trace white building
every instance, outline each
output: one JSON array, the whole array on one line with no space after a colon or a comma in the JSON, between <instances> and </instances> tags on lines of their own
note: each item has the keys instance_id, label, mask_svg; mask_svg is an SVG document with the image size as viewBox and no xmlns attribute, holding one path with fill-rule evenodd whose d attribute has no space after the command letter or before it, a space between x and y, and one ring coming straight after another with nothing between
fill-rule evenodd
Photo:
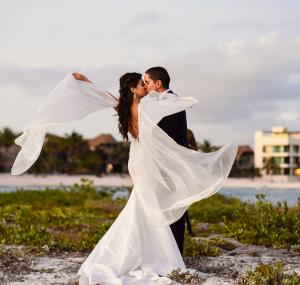
<instances>
[{"instance_id":1,"label":"white building","mask_svg":"<svg viewBox=\"0 0 300 285\"><path fill-rule=\"evenodd\" d=\"M279 166L272 175L272 179L282 181L292 181L299 180L299 177L295 173L299 174L300 164L300 132L288 131L286 127L280 126L272 127L272 131L264 131L260 130L255 132L255 143L254 148L255 152L254 159L255 167L262 168L267 160L273 157L273 161ZM267 176L266 170L262 170L261 172L263 176Z\"/></svg>"}]
</instances>

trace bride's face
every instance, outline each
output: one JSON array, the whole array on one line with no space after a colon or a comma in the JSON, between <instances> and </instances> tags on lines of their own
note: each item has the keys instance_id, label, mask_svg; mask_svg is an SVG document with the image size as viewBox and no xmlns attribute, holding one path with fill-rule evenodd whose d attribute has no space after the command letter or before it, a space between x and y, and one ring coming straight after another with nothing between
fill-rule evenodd
<instances>
[{"instance_id":1,"label":"bride's face","mask_svg":"<svg viewBox=\"0 0 300 285\"><path fill-rule=\"evenodd\" d=\"M141 78L140 80L136 87L131 89L131 91L135 94L136 94L137 97L141 98L147 95L144 82Z\"/></svg>"}]
</instances>

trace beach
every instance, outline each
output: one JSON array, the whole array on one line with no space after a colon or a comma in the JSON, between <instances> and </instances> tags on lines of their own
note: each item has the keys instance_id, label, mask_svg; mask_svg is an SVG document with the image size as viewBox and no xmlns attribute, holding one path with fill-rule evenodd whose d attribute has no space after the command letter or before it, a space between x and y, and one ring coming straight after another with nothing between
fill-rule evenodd
<instances>
[{"instance_id":1,"label":"beach","mask_svg":"<svg viewBox=\"0 0 300 285\"><path fill-rule=\"evenodd\" d=\"M200 279L202 285L232 285L236 284L236 278L262 262L266 265L282 259L284 263L284 272L289 272L293 271L300 274L300 260L297 252L292 250L271 248L259 245L243 244L233 239L220 237L232 245L232 248L228 250L222 249L222 255L213 257L204 256L194 257L183 257L188 271L195 273L188 284L183 275L178 282L171 282L175 285L194 284L199 284ZM26 253L26 249L24 246L6 245L4 247L7 252L5 260L0 261L0 268L2 263L9 263L6 266L6 272L0 272L0 278L2 277L5 284L14 285L28 284L35 285L43 284L47 285L55 284L74 285L78 285L78 278L74 278L80 266L88 255L77 252L64 252L42 256L35 255ZM215 237L211 236L207 238L197 238L201 240L206 240ZM141 283L136 284L141 285Z\"/></svg>"},{"instance_id":2,"label":"beach","mask_svg":"<svg viewBox=\"0 0 300 285\"><path fill-rule=\"evenodd\" d=\"M39 192L29 190L31 186L43 186L71 185L77 182L81 184L81 178L92 180L97 187L106 186L113 188L131 187L132 183L129 175L109 175L101 177L86 175L57 175L37 176L25 174L18 176L3 173L0 177L0 188L11 190L20 187L24 188L25 192L1 194L3 229L0 248L0 279L4 284L11 285L32 284L30 285L51 284L78 285L78 280L75 276L80 266L94 246L103 236L126 203L122 198L116 200L100 191L93 191L94 188L86 185L71 187L74 191L47 190ZM296 231L298 221L294 210L288 209L277 216L278 206L271 207L262 200L254 207L248 204L242 204L237 200L217 194L204 201L200 201L189 208L194 235L186 234L185 241L184 261L188 271L184 273L175 272L172 276L174 285L196 284L211 285L230 285L237 284L237 279L246 276L247 272L262 264L270 266L282 260L284 273L294 272L300 274L299 246ZM258 192L270 192L294 194L300 191L298 183L274 183L257 179L253 180L229 178L224 188L231 187L230 192L240 192L249 197ZM282 226L288 218L291 222L289 227ZM280 231L271 226L274 223L280 226ZM239 209L233 218L232 213ZM251 231L256 235L248 235ZM263 229L268 229L267 235ZM82 229L86 230L82 236Z\"/></svg>"},{"instance_id":3,"label":"beach","mask_svg":"<svg viewBox=\"0 0 300 285\"><path fill-rule=\"evenodd\" d=\"M59 175L61 174L53 175L38 175L24 174L15 176L8 173L2 173L0 176L0 186L17 186L21 187L26 186L41 186L39 185L47 186L66 185L64 186L72 185L79 182L81 178L84 178L92 180L95 186L112 186L121 187L123 186L128 187L132 187L132 180L128 174L120 175L108 175L99 177L94 175ZM228 178L224 186L224 187L235 188L251 187L256 188L269 188L292 189L300 189L300 181L290 182L272 182L266 179L262 178L249 179L247 178Z\"/></svg>"},{"instance_id":4,"label":"beach","mask_svg":"<svg viewBox=\"0 0 300 285\"><path fill-rule=\"evenodd\" d=\"M108 175L99 177L94 175L37 175L25 174L14 176L8 173L0 174L0 186L17 186L21 187L34 186L41 186L39 185L48 186L55 186L60 185L69 186L75 183L79 183L81 178L85 178L93 181L95 186L114 186L121 187L123 186L128 187L132 186L132 181L129 175Z\"/></svg>"}]
</instances>

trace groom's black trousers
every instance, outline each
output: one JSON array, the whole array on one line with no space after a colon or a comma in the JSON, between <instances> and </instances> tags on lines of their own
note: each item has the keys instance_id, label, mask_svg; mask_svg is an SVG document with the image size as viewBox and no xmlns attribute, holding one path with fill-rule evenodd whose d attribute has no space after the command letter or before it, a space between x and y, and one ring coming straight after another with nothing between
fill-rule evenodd
<instances>
[{"instance_id":1,"label":"groom's black trousers","mask_svg":"<svg viewBox=\"0 0 300 285\"><path fill-rule=\"evenodd\" d=\"M183 254L184 236L185 228L185 224L187 212L187 210L182 217L174 223L170 225L172 231L176 241L178 247L181 253L182 256Z\"/></svg>"},{"instance_id":2,"label":"groom's black trousers","mask_svg":"<svg viewBox=\"0 0 300 285\"><path fill-rule=\"evenodd\" d=\"M179 144L183 146L188 148L187 131L186 111L182 111L165 117L158 123L159 127L165 132L175 141ZM187 210L182 217L174 223L170 225L171 229L176 241L179 249L183 256L183 247L184 241L185 225ZM172 93L176 96L171 90L167 93Z\"/></svg>"}]
</instances>

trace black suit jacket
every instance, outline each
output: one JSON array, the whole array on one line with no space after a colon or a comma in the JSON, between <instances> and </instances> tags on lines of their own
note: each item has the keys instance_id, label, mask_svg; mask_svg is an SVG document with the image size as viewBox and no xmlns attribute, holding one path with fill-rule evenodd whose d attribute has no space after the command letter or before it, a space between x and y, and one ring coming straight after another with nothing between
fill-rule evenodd
<instances>
[{"instance_id":1,"label":"black suit jacket","mask_svg":"<svg viewBox=\"0 0 300 285\"><path fill-rule=\"evenodd\" d=\"M185 110L177 113L172 114L161 119L157 125L174 140L179 144L183 146L188 148L187 131L186 111ZM174 95L175 96L179 96L175 94L170 90L169 89L168 93L173 93Z\"/></svg>"}]
</instances>

